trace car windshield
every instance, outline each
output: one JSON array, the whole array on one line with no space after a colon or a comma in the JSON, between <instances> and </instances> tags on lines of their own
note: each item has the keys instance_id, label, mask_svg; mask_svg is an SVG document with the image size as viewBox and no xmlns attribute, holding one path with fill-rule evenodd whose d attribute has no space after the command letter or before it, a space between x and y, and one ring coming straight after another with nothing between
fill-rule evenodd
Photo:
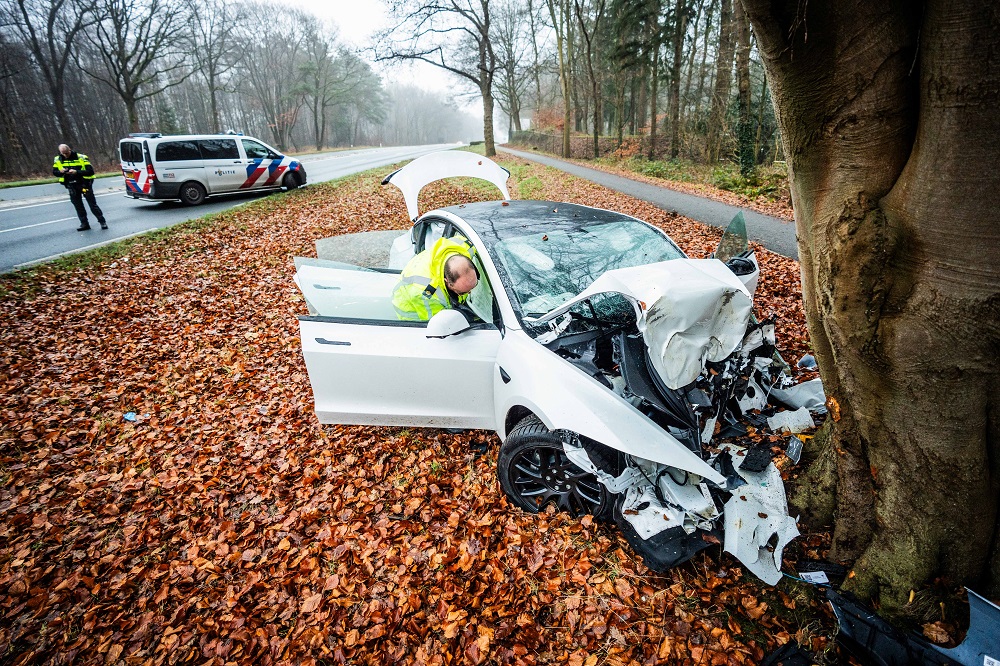
<instances>
[{"instance_id":1,"label":"car windshield","mask_svg":"<svg viewBox=\"0 0 1000 666\"><path fill-rule=\"evenodd\" d=\"M683 257L683 253L666 237L647 225L634 220L616 220L603 223L598 222L568 230L537 231L520 236L508 237L494 244L491 249L502 268L503 276L520 316L538 316L555 308L584 290L598 277L608 270L644 265Z\"/></svg>"}]
</instances>

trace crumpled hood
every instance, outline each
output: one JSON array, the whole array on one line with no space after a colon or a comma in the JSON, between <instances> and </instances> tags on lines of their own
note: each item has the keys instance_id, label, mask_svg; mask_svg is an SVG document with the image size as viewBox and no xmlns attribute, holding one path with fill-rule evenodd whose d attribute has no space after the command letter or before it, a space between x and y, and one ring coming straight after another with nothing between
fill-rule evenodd
<instances>
[{"instance_id":1,"label":"crumpled hood","mask_svg":"<svg viewBox=\"0 0 1000 666\"><path fill-rule=\"evenodd\" d=\"M569 310L572 306L597 294L612 292L620 293L633 303L636 310L638 328L642 332L652 366L667 387L675 390L689 384L697 378L707 361L722 361L734 351L744 337L752 310L752 297L739 278L717 259L676 259L664 262L608 271L602 275L580 294L536 320L542 322L550 320Z\"/></svg>"}]
</instances>

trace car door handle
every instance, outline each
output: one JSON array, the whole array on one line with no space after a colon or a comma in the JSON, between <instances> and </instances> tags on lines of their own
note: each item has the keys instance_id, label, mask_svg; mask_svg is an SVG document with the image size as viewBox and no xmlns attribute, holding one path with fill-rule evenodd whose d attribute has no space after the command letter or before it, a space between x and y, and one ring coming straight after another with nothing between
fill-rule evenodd
<instances>
[{"instance_id":1,"label":"car door handle","mask_svg":"<svg viewBox=\"0 0 1000 666\"><path fill-rule=\"evenodd\" d=\"M315 338L316 342L320 344L326 345L349 346L352 344L348 341L328 340L324 338Z\"/></svg>"},{"instance_id":2,"label":"car door handle","mask_svg":"<svg viewBox=\"0 0 1000 666\"><path fill-rule=\"evenodd\" d=\"M511 380L511 378L509 375L502 367L498 366L500 375L502 380L504 384L508 384Z\"/></svg>"}]
</instances>

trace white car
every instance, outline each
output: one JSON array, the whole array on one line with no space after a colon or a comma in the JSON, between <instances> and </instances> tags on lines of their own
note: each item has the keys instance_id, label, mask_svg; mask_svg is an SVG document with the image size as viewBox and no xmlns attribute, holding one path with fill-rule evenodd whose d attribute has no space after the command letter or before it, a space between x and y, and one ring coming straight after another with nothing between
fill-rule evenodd
<instances>
[{"instance_id":1,"label":"white car","mask_svg":"<svg viewBox=\"0 0 1000 666\"><path fill-rule=\"evenodd\" d=\"M804 384L791 388L786 366L774 348L774 323L756 321L750 311L759 268L742 235L731 227L720 247L720 259L689 259L663 231L625 214L568 203L507 200L506 171L489 160L467 152L446 152L420 157L384 180L401 188L414 226L393 244L389 268L368 268L318 260L301 260L295 277L311 313L299 318L302 344L319 420L326 423L492 429L501 437L498 480L513 504L534 513L551 504L574 515L615 521L651 569L663 571L718 541L769 585L780 580L782 548L799 533L788 513L783 484L768 449L738 446L746 418L763 425L759 413L777 393L784 397L783 407L822 409L822 390ZM390 299L402 265L439 237L459 234L474 244L480 281L464 308L440 311L428 322L399 321ZM428 182L454 175L479 177L495 184L506 199L443 208L417 216L417 194Z\"/></svg>"}]
</instances>

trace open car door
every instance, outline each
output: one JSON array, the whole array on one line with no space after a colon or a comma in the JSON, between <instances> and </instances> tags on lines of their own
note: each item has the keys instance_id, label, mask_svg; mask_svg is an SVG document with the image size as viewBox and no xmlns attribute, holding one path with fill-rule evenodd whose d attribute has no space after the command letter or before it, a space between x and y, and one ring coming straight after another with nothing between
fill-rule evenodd
<instances>
[{"instance_id":1,"label":"open car door","mask_svg":"<svg viewBox=\"0 0 1000 666\"><path fill-rule=\"evenodd\" d=\"M399 321L390 299L399 275L397 271L377 270L311 260L312 265L300 265L295 277L312 314L299 317L302 348L314 396L316 413L321 423L474 428L494 429L493 376L501 332L491 324L480 324L444 337L428 337L428 322ZM454 310L444 310L439 315L457 315Z\"/></svg>"}]
</instances>

